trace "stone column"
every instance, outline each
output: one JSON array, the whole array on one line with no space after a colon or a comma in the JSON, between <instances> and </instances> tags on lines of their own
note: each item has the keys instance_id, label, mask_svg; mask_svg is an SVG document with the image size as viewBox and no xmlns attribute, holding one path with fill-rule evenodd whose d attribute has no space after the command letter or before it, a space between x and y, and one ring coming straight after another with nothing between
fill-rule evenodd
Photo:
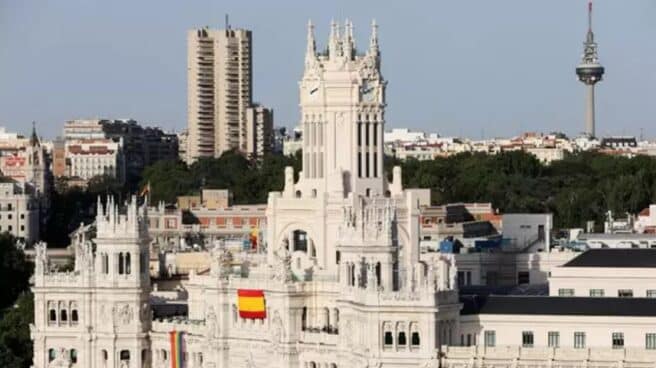
<instances>
[{"instance_id":1,"label":"stone column","mask_svg":"<svg viewBox=\"0 0 656 368\"><path fill-rule=\"evenodd\" d=\"M366 133L366 123L362 122L359 123L360 133L360 142L359 146L360 158L360 176L358 177L365 178L366 176L366 147L365 143Z\"/></svg>"},{"instance_id":2,"label":"stone column","mask_svg":"<svg viewBox=\"0 0 656 368\"><path fill-rule=\"evenodd\" d=\"M376 131L377 137L377 145L376 149L377 159L377 171L378 177L383 177L383 159L384 157L383 126L382 122L378 122Z\"/></svg>"},{"instance_id":3,"label":"stone column","mask_svg":"<svg viewBox=\"0 0 656 368\"><path fill-rule=\"evenodd\" d=\"M376 176L374 174L375 170L374 165L376 165L374 158L376 151L374 144L375 138L374 140L376 122L369 122L368 125L368 129L369 143L367 148L369 155L369 168L368 177L372 178Z\"/></svg>"}]
</instances>

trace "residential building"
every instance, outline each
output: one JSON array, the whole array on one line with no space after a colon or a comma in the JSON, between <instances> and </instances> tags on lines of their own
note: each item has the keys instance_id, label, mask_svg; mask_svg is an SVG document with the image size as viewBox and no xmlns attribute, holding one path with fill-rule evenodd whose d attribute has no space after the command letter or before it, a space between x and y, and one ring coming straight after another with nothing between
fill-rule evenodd
<instances>
[{"instance_id":1,"label":"residential building","mask_svg":"<svg viewBox=\"0 0 656 368\"><path fill-rule=\"evenodd\" d=\"M78 178L85 182L87 182L94 177L107 175L115 178L122 182L125 180L126 166L122 140L117 142L111 139L83 139L67 141L65 144L68 168L68 176L74 178Z\"/></svg>"},{"instance_id":2,"label":"residential building","mask_svg":"<svg viewBox=\"0 0 656 368\"><path fill-rule=\"evenodd\" d=\"M568 262L552 269L549 279L550 289L550 295L555 296L566 294L572 296L656 298L656 251L652 249L591 249Z\"/></svg>"},{"instance_id":3,"label":"residential building","mask_svg":"<svg viewBox=\"0 0 656 368\"><path fill-rule=\"evenodd\" d=\"M11 181L9 182L0 182L0 232L8 232L20 240L30 244L38 240L40 233L40 203L34 192L33 193L26 183L18 183Z\"/></svg>"},{"instance_id":4,"label":"residential building","mask_svg":"<svg viewBox=\"0 0 656 368\"><path fill-rule=\"evenodd\" d=\"M158 128L148 127L143 127L134 120L130 119L113 120L107 119L79 119L67 121L63 130L65 147L75 144L92 143L96 145L100 142L110 140L120 145L125 164L124 178L133 181L140 176L144 168L151 165L160 160L178 160L178 138L176 134L167 133ZM62 175L61 166L61 158L54 163L60 176L72 176L72 169L71 154L65 150L65 163L68 167Z\"/></svg>"},{"instance_id":5,"label":"residential building","mask_svg":"<svg viewBox=\"0 0 656 368\"><path fill-rule=\"evenodd\" d=\"M218 157L224 152L235 149L250 155L259 155L271 149L273 111L253 103L252 58L252 31L243 29L233 29L229 26L222 30L205 28L190 30L187 34L187 69L188 113L187 162L190 163L202 157Z\"/></svg>"},{"instance_id":6,"label":"residential building","mask_svg":"<svg viewBox=\"0 0 656 368\"><path fill-rule=\"evenodd\" d=\"M246 144L245 151L256 157L261 157L266 153L272 152L274 143L273 140L274 136L273 127L273 110L259 105L254 105L246 109L246 128L247 132L246 137Z\"/></svg>"}]
</instances>

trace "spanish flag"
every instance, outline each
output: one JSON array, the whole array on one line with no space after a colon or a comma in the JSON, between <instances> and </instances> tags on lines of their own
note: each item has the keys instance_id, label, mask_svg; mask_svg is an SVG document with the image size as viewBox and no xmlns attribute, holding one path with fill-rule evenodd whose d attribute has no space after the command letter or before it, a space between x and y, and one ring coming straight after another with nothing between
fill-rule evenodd
<instances>
[{"instance_id":1,"label":"spanish flag","mask_svg":"<svg viewBox=\"0 0 656 368\"><path fill-rule=\"evenodd\" d=\"M238 289L238 303L239 315L241 318L252 319L266 319L265 299L263 290Z\"/></svg>"},{"instance_id":2,"label":"spanish flag","mask_svg":"<svg viewBox=\"0 0 656 368\"><path fill-rule=\"evenodd\" d=\"M183 368L182 349L182 332L174 331L170 331L169 334L170 339L171 359L171 368Z\"/></svg>"}]
</instances>

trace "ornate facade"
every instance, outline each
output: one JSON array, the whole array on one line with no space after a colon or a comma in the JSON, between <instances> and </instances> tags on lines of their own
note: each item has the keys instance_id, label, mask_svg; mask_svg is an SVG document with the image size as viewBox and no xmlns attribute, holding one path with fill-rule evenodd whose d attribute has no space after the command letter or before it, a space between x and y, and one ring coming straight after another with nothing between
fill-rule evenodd
<instances>
[{"instance_id":1,"label":"ornate facade","mask_svg":"<svg viewBox=\"0 0 656 368\"><path fill-rule=\"evenodd\" d=\"M317 53L312 24L308 25L305 71L299 87L303 131L303 168L297 179L291 167L285 169L283 191L269 193L266 214L266 251L259 253L230 252L220 241L210 253L209 272L190 272L183 300L170 300L174 313L164 311L167 304L156 291L152 292L148 272L148 216L146 206L138 207L136 197L122 211L109 197L105 206L98 202L95 237L83 231L77 233L75 271L67 273L52 272L48 264L45 245L37 245L35 274L34 368L73 367L98 368L169 368L179 360L184 368L265 367L279 368L486 367L652 367L656 361L656 334L648 331L656 314L656 299L617 300L598 298L567 299L518 297L460 298L454 254L420 253L420 205L427 193L403 188L401 170L394 167L390 182L383 171L383 141L386 82L381 73L377 29L374 22L367 52L357 53L350 21L341 27L333 23L325 53ZM594 337L595 351L587 348L584 331Z\"/></svg>"}]
</instances>

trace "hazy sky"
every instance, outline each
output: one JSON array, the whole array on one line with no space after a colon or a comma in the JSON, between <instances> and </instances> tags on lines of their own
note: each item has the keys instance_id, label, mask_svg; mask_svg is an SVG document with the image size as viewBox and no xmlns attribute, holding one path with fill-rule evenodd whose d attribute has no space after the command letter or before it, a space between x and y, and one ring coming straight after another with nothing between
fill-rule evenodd
<instances>
[{"instance_id":1,"label":"hazy sky","mask_svg":"<svg viewBox=\"0 0 656 368\"><path fill-rule=\"evenodd\" d=\"M276 125L295 126L298 119L298 81L302 73L307 19L311 18L316 25L318 46L324 48L331 18L354 20L356 40L361 49L367 46L372 17L379 23L383 73L388 82L387 127L406 127L451 135L465 135L473 138L510 135L529 130L548 131L557 130L576 135L583 127L584 88L575 78L574 69L579 60L586 29L586 0L371 1L357 0L330 1L106 0L0 0L0 124L21 132L29 132L31 121L36 120L41 134L51 137L60 133L64 120L83 117L134 118L142 122L176 130L186 127L186 30L203 26L224 27L224 14L229 13L232 26L253 30L255 100L274 108ZM641 127L646 137L656 137L656 1L652 0L596 0L594 25L601 61L608 73L597 88L597 131L601 134L640 134Z\"/></svg>"}]
</instances>

